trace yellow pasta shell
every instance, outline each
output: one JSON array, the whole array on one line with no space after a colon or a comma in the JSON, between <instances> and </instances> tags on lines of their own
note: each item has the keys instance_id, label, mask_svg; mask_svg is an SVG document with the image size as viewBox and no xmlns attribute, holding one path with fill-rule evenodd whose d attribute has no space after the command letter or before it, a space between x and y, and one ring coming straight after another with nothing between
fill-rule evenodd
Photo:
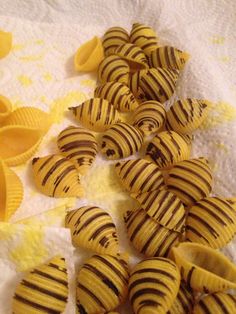
<instances>
[{"instance_id":1,"label":"yellow pasta shell","mask_svg":"<svg viewBox=\"0 0 236 314\"><path fill-rule=\"evenodd\" d=\"M16 166L25 162L33 156L37 149L42 139L42 131L31 127L15 125L10 125L12 126L7 126L0 128L0 158L5 161L8 166Z\"/></svg>"},{"instance_id":2,"label":"yellow pasta shell","mask_svg":"<svg viewBox=\"0 0 236 314\"><path fill-rule=\"evenodd\" d=\"M226 198L225 200L230 203L230 205L234 208L232 209L236 210L236 197L232 197L230 198Z\"/></svg>"},{"instance_id":3,"label":"yellow pasta shell","mask_svg":"<svg viewBox=\"0 0 236 314\"><path fill-rule=\"evenodd\" d=\"M187 160L182 161L174 165L172 169L169 172L167 180L167 185L168 189L178 196L182 201L185 205L190 206L201 199L209 195L212 189L212 171L210 167L207 159L202 157L198 158Z\"/></svg>"},{"instance_id":4,"label":"yellow pasta shell","mask_svg":"<svg viewBox=\"0 0 236 314\"><path fill-rule=\"evenodd\" d=\"M115 53L117 55L126 60L129 64L131 72L134 72L138 70L145 69L149 68L148 63L148 61L142 49L139 47L135 45L130 43L125 43L127 44L123 44L116 48Z\"/></svg>"},{"instance_id":5,"label":"yellow pasta shell","mask_svg":"<svg viewBox=\"0 0 236 314\"><path fill-rule=\"evenodd\" d=\"M187 314L192 313L192 312L194 301L193 295L191 293L190 289L186 286L184 282L181 282L177 297L176 298L170 309L166 314Z\"/></svg>"},{"instance_id":6,"label":"yellow pasta shell","mask_svg":"<svg viewBox=\"0 0 236 314\"><path fill-rule=\"evenodd\" d=\"M13 313L18 314L55 313L63 313L67 304L68 294L68 279L66 263L64 258L60 257L54 257L46 263L35 268L23 278L16 288L12 307Z\"/></svg>"},{"instance_id":7,"label":"yellow pasta shell","mask_svg":"<svg viewBox=\"0 0 236 314\"><path fill-rule=\"evenodd\" d=\"M194 206L190 208L187 219L186 224L186 240L193 242L201 243L209 246L216 249L224 247L226 244L232 240L236 232L236 212L228 202L222 198L218 197L206 197L199 201Z\"/></svg>"},{"instance_id":8,"label":"yellow pasta shell","mask_svg":"<svg viewBox=\"0 0 236 314\"><path fill-rule=\"evenodd\" d=\"M113 124L120 121L120 117L118 111L114 108L112 104L105 99L99 98L92 98L87 100L78 106L69 108L73 113L77 121L87 128L97 132L102 132L108 129Z\"/></svg>"},{"instance_id":9,"label":"yellow pasta shell","mask_svg":"<svg viewBox=\"0 0 236 314\"><path fill-rule=\"evenodd\" d=\"M158 167L153 163L144 159L137 159L118 162L115 166L115 170L117 174L120 179L123 186L131 193L139 193L137 194L143 193L149 191L160 189L164 187L164 179L162 174Z\"/></svg>"},{"instance_id":10,"label":"yellow pasta shell","mask_svg":"<svg viewBox=\"0 0 236 314\"><path fill-rule=\"evenodd\" d=\"M33 107L20 107L14 111L4 120L3 125L3 126L10 125L19 125L32 127L43 130L41 131L43 132L47 132L50 127L52 123L52 119L51 115L37 108Z\"/></svg>"},{"instance_id":11,"label":"yellow pasta shell","mask_svg":"<svg viewBox=\"0 0 236 314\"><path fill-rule=\"evenodd\" d=\"M143 24L138 23L134 23L130 34L130 42L138 46L144 51L146 55L149 55L152 51L158 47L158 39L154 30L150 27Z\"/></svg>"},{"instance_id":12,"label":"yellow pasta shell","mask_svg":"<svg viewBox=\"0 0 236 314\"><path fill-rule=\"evenodd\" d=\"M111 55L107 57L100 63L98 70L98 79L100 83L104 83L108 82L115 81L128 85L129 79L129 66L127 62L123 59L118 56L114 55Z\"/></svg>"},{"instance_id":13,"label":"yellow pasta shell","mask_svg":"<svg viewBox=\"0 0 236 314\"><path fill-rule=\"evenodd\" d=\"M101 39L96 36L90 40L80 46L75 55L74 60L74 65L76 70L82 72L89 72L96 71L100 63L103 59L104 58L104 54L103 47Z\"/></svg>"},{"instance_id":14,"label":"yellow pasta shell","mask_svg":"<svg viewBox=\"0 0 236 314\"><path fill-rule=\"evenodd\" d=\"M191 99L190 98L176 101L167 113L167 118L169 126L175 131L183 134L187 134L192 132L197 129L206 118L209 110L209 106L210 102L206 100Z\"/></svg>"},{"instance_id":15,"label":"yellow pasta shell","mask_svg":"<svg viewBox=\"0 0 236 314\"><path fill-rule=\"evenodd\" d=\"M12 33L8 32L3 32L5 31L0 30L0 59L1 59L7 56L11 50L12 46Z\"/></svg>"},{"instance_id":16,"label":"yellow pasta shell","mask_svg":"<svg viewBox=\"0 0 236 314\"><path fill-rule=\"evenodd\" d=\"M139 105L134 96L128 87L123 84L119 82L109 82L99 86L95 89L94 96L102 98L108 100L117 110L125 112L133 111Z\"/></svg>"},{"instance_id":17,"label":"yellow pasta shell","mask_svg":"<svg viewBox=\"0 0 236 314\"><path fill-rule=\"evenodd\" d=\"M150 100L142 103L135 109L132 119L133 119L133 125L140 129L144 134L146 136L156 132L160 129L161 129L165 122L166 116L166 112L164 106L160 103L154 100Z\"/></svg>"},{"instance_id":18,"label":"yellow pasta shell","mask_svg":"<svg viewBox=\"0 0 236 314\"><path fill-rule=\"evenodd\" d=\"M11 112L12 108L12 105L9 99L2 95L0 95L0 123L8 117Z\"/></svg>"},{"instance_id":19,"label":"yellow pasta shell","mask_svg":"<svg viewBox=\"0 0 236 314\"><path fill-rule=\"evenodd\" d=\"M126 123L116 123L109 129L105 132L102 138L101 152L106 155L107 159L117 159L131 156L132 155L139 151L142 145L143 141L143 135L139 130L132 126Z\"/></svg>"},{"instance_id":20,"label":"yellow pasta shell","mask_svg":"<svg viewBox=\"0 0 236 314\"><path fill-rule=\"evenodd\" d=\"M79 177L76 169L73 163L66 158L59 155L51 155L43 157L33 159L32 164L34 180L37 187L43 194L54 197L79 197L83 196L83 189L80 183Z\"/></svg>"},{"instance_id":21,"label":"yellow pasta shell","mask_svg":"<svg viewBox=\"0 0 236 314\"><path fill-rule=\"evenodd\" d=\"M110 27L105 33L103 39L103 45L106 57L114 53L117 47L128 42L129 42L129 36L127 32L124 28L120 27Z\"/></svg>"},{"instance_id":22,"label":"yellow pasta shell","mask_svg":"<svg viewBox=\"0 0 236 314\"><path fill-rule=\"evenodd\" d=\"M66 215L65 222L65 226L71 230L72 239L74 246L79 247L83 247L91 250L97 253L102 254L117 255L119 248L116 228L114 223L110 215L102 209L98 207L94 206L85 206L71 211Z\"/></svg>"},{"instance_id":23,"label":"yellow pasta shell","mask_svg":"<svg viewBox=\"0 0 236 314\"><path fill-rule=\"evenodd\" d=\"M172 248L172 254L176 263L180 270L183 279L189 287L195 290L200 292L211 293L227 290L231 288L234 289L236 288L236 266L227 258L223 254L216 250L201 244L184 242L178 245L180 246Z\"/></svg>"},{"instance_id":24,"label":"yellow pasta shell","mask_svg":"<svg viewBox=\"0 0 236 314\"><path fill-rule=\"evenodd\" d=\"M0 160L0 220L6 221L10 220L9 219L20 205L22 201L23 197L23 192L24 192L22 183L20 179L15 173L15 172L8 167L4 162L5 161Z\"/></svg>"},{"instance_id":25,"label":"yellow pasta shell","mask_svg":"<svg viewBox=\"0 0 236 314\"><path fill-rule=\"evenodd\" d=\"M147 214L161 225L168 229L177 231L182 232L185 222L185 217L186 215L184 207L182 203L177 196L168 191L163 190L163 191L156 190L154 191L148 192L140 194L135 197L140 204L143 209L147 212Z\"/></svg>"},{"instance_id":26,"label":"yellow pasta shell","mask_svg":"<svg viewBox=\"0 0 236 314\"><path fill-rule=\"evenodd\" d=\"M57 144L60 151L62 155L66 157L72 161L80 174L84 175L86 173L93 163L97 154L98 148L97 142L95 137L92 132L86 129L79 127L70 126L65 129L58 135Z\"/></svg>"},{"instance_id":27,"label":"yellow pasta shell","mask_svg":"<svg viewBox=\"0 0 236 314\"><path fill-rule=\"evenodd\" d=\"M87 260L78 273L77 282L77 295L78 309L80 313L87 313L91 314L102 313L113 310L124 301L127 295L129 275L127 269L127 264L115 257L108 255L95 255Z\"/></svg>"},{"instance_id":28,"label":"yellow pasta shell","mask_svg":"<svg viewBox=\"0 0 236 314\"><path fill-rule=\"evenodd\" d=\"M173 131L163 131L155 136L149 144L148 144L146 152L147 157L152 159L157 165L161 169L167 169L177 163L190 157L190 147L182 137L177 133Z\"/></svg>"},{"instance_id":29,"label":"yellow pasta shell","mask_svg":"<svg viewBox=\"0 0 236 314\"><path fill-rule=\"evenodd\" d=\"M124 218L127 230L128 237L131 242L136 249L141 253L148 257L157 256L168 256L169 252L171 248L179 243L180 233L170 230L162 226L156 221L148 215L144 209L140 208L140 209L126 213L126 215Z\"/></svg>"},{"instance_id":30,"label":"yellow pasta shell","mask_svg":"<svg viewBox=\"0 0 236 314\"><path fill-rule=\"evenodd\" d=\"M175 90L176 85L179 74L179 70L172 70L160 68L151 68L142 75L140 79L140 83L139 85L141 89L142 89L146 99L149 100L156 100L162 103L163 103L169 99L173 94Z\"/></svg>"},{"instance_id":31,"label":"yellow pasta shell","mask_svg":"<svg viewBox=\"0 0 236 314\"><path fill-rule=\"evenodd\" d=\"M143 75L149 71L147 69L143 69L130 74L129 85L130 90L131 90L134 95L138 100L142 101L146 100L144 91L141 89L140 85L140 81Z\"/></svg>"},{"instance_id":32,"label":"yellow pasta shell","mask_svg":"<svg viewBox=\"0 0 236 314\"><path fill-rule=\"evenodd\" d=\"M222 292L215 292L217 293L210 294L205 296L195 305L193 310L193 314L232 314L236 313L236 296L231 294L229 294Z\"/></svg>"},{"instance_id":33,"label":"yellow pasta shell","mask_svg":"<svg viewBox=\"0 0 236 314\"><path fill-rule=\"evenodd\" d=\"M165 314L171 307L178 293L180 282L180 274L178 268L171 260L164 258L148 258L138 263L132 271L129 281L129 298L133 307L135 314Z\"/></svg>"},{"instance_id":34,"label":"yellow pasta shell","mask_svg":"<svg viewBox=\"0 0 236 314\"><path fill-rule=\"evenodd\" d=\"M162 46L164 47L159 47L151 52L150 56L149 57L149 61L150 67L157 68L159 67L162 68L172 69L181 70L183 69L190 56L187 52L184 52L174 47L168 46Z\"/></svg>"}]
</instances>

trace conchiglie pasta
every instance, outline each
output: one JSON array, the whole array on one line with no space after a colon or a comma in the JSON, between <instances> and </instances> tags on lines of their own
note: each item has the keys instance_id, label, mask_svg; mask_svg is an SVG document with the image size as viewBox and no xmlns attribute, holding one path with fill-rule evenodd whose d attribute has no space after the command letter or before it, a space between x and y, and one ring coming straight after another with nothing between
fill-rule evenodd
<instances>
[{"instance_id":1,"label":"conchiglie pasta","mask_svg":"<svg viewBox=\"0 0 236 314\"><path fill-rule=\"evenodd\" d=\"M10 53L12 46L12 33L3 31L4 30L0 30L0 59L1 59L5 57Z\"/></svg>"},{"instance_id":2,"label":"conchiglie pasta","mask_svg":"<svg viewBox=\"0 0 236 314\"><path fill-rule=\"evenodd\" d=\"M105 99L99 98L92 98L87 100L78 106L69 108L71 110L77 121L87 128L97 132L102 132L108 129L113 124L120 121L120 117L118 111L114 108L112 104Z\"/></svg>"},{"instance_id":3,"label":"conchiglie pasta","mask_svg":"<svg viewBox=\"0 0 236 314\"><path fill-rule=\"evenodd\" d=\"M123 44L128 43L129 39L129 36L127 32L124 28L120 27L110 27L105 33L103 37L103 45L106 57L114 53L117 47Z\"/></svg>"},{"instance_id":4,"label":"conchiglie pasta","mask_svg":"<svg viewBox=\"0 0 236 314\"><path fill-rule=\"evenodd\" d=\"M142 89L140 86L140 81L143 75L149 71L147 69L143 69L130 74L129 85L130 90L131 90L134 95L139 101L143 101L146 100L144 91Z\"/></svg>"},{"instance_id":5,"label":"conchiglie pasta","mask_svg":"<svg viewBox=\"0 0 236 314\"><path fill-rule=\"evenodd\" d=\"M10 100L4 96L2 95L0 95L0 123L1 123L10 115L12 108L12 104Z\"/></svg>"},{"instance_id":6,"label":"conchiglie pasta","mask_svg":"<svg viewBox=\"0 0 236 314\"><path fill-rule=\"evenodd\" d=\"M168 314L187 314L192 313L192 311L194 303L194 297L191 291L186 285L184 282L181 282L177 297L176 298L170 309L167 313Z\"/></svg>"}]
</instances>

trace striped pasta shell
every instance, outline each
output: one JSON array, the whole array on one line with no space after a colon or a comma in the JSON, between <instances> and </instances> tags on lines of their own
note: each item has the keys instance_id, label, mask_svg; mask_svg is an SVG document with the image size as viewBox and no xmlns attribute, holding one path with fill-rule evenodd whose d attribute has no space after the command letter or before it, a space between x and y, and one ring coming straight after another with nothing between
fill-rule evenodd
<instances>
[{"instance_id":1,"label":"striped pasta shell","mask_svg":"<svg viewBox=\"0 0 236 314\"><path fill-rule=\"evenodd\" d=\"M121 45L129 42L129 35L125 29L121 27L110 27L105 33L103 37L103 45L106 57L114 53L117 47Z\"/></svg>"},{"instance_id":2,"label":"striped pasta shell","mask_svg":"<svg viewBox=\"0 0 236 314\"><path fill-rule=\"evenodd\" d=\"M128 280L129 276L127 268L127 264L115 257L108 255L95 255L87 260L80 270L77 277L77 300L79 313L83 314L104 313L112 310L125 301L128 291Z\"/></svg>"},{"instance_id":3,"label":"striped pasta shell","mask_svg":"<svg viewBox=\"0 0 236 314\"><path fill-rule=\"evenodd\" d=\"M134 72L138 70L145 69L149 68L148 63L148 61L145 55L143 50L139 47L131 43L125 43L127 44L123 44L116 48L115 53L115 54L124 59L129 63L130 68L131 72Z\"/></svg>"},{"instance_id":4,"label":"striped pasta shell","mask_svg":"<svg viewBox=\"0 0 236 314\"><path fill-rule=\"evenodd\" d=\"M140 194L135 197L138 202L140 203L141 207L145 210L149 217L153 218L157 222L164 227L170 230L174 230L180 232L182 232L185 222L186 215L184 206L177 196L168 191L164 190L160 191L159 189L154 191L148 192Z\"/></svg>"},{"instance_id":5,"label":"striped pasta shell","mask_svg":"<svg viewBox=\"0 0 236 314\"><path fill-rule=\"evenodd\" d=\"M79 177L76 169L73 163L66 158L59 155L50 155L44 157L34 158L32 162L33 173L35 184L37 187L43 194L54 197L79 197L83 196L83 189L80 183Z\"/></svg>"},{"instance_id":6,"label":"striped pasta shell","mask_svg":"<svg viewBox=\"0 0 236 314\"><path fill-rule=\"evenodd\" d=\"M117 255L119 248L116 228L114 223L110 215L102 209L98 207L94 206L85 206L71 211L67 213L65 220L65 226L71 230L71 234L73 243L75 247L83 247L91 250L97 253L102 254Z\"/></svg>"},{"instance_id":7,"label":"striped pasta shell","mask_svg":"<svg viewBox=\"0 0 236 314\"><path fill-rule=\"evenodd\" d=\"M132 117L133 121L133 125L140 129L144 134L146 136L156 132L162 128L165 122L166 118L166 112L164 107L162 103L152 100L141 103L135 110Z\"/></svg>"},{"instance_id":8,"label":"striped pasta shell","mask_svg":"<svg viewBox=\"0 0 236 314\"><path fill-rule=\"evenodd\" d=\"M95 97L99 97L105 99L111 103L117 110L125 112L129 112L132 111L138 107L138 105L139 105L134 96L128 87L121 83L117 82L108 82L106 83L98 86L95 90L94 95Z\"/></svg>"},{"instance_id":9,"label":"striped pasta shell","mask_svg":"<svg viewBox=\"0 0 236 314\"><path fill-rule=\"evenodd\" d=\"M195 314L232 314L236 313L236 296L234 295L222 292L218 292L211 294L207 295L200 299L200 301L195 305L192 313Z\"/></svg>"},{"instance_id":10,"label":"striped pasta shell","mask_svg":"<svg viewBox=\"0 0 236 314\"><path fill-rule=\"evenodd\" d=\"M103 134L102 141L101 152L106 155L107 159L117 159L131 156L132 155L139 151L142 145L143 141L143 135L139 130L132 126L126 123L116 123L108 130Z\"/></svg>"},{"instance_id":11,"label":"striped pasta shell","mask_svg":"<svg viewBox=\"0 0 236 314\"><path fill-rule=\"evenodd\" d=\"M2 95L0 95L0 123L2 123L10 114L12 110L12 104L10 100L4 96ZM1 34L0 36L1 38Z\"/></svg>"},{"instance_id":12,"label":"striped pasta shell","mask_svg":"<svg viewBox=\"0 0 236 314\"><path fill-rule=\"evenodd\" d=\"M155 136L149 144L148 144L146 152L147 157L151 158L157 165L161 169L167 169L177 163L190 157L190 147L182 137L177 133L173 131L163 131Z\"/></svg>"},{"instance_id":13,"label":"striped pasta shell","mask_svg":"<svg viewBox=\"0 0 236 314\"><path fill-rule=\"evenodd\" d=\"M155 100L160 102L163 103L170 99L173 94L175 90L176 85L179 73L179 71L177 70L173 70L158 68L151 68L142 75L140 79L140 83L139 85L143 92L147 100Z\"/></svg>"},{"instance_id":14,"label":"striped pasta shell","mask_svg":"<svg viewBox=\"0 0 236 314\"><path fill-rule=\"evenodd\" d=\"M155 164L144 159L137 159L118 162L115 166L115 170L117 174L120 179L123 186L131 193L138 193L138 194L153 190L160 189L164 187L164 179L162 174L158 167Z\"/></svg>"},{"instance_id":15,"label":"striped pasta shell","mask_svg":"<svg viewBox=\"0 0 236 314\"><path fill-rule=\"evenodd\" d=\"M192 313L192 311L194 303L194 298L191 292L184 282L181 282L178 294L172 306L168 312L166 313L169 314L187 314Z\"/></svg>"},{"instance_id":16,"label":"striped pasta shell","mask_svg":"<svg viewBox=\"0 0 236 314\"><path fill-rule=\"evenodd\" d=\"M0 160L0 222L1 220L6 221L10 220L9 219L19 207L22 201L24 192L23 187L23 185L20 179L13 170L8 167L5 163L4 161Z\"/></svg>"},{"instance_id":17,"label":"striped pasta shell","mask_svg":"<svg viewBox=\"0 0 236 314\"><path fill-rule=\"evenodd\" d=\"M172 248L172 254L176 263L180 270L182 278L186 283L188 287L192 288L193 290L201 292L210 293L227 290L231 288L234 289L236 288L236 266L226 257L221 253L214 249L204 245L195 243L183 242L177 247Z\"/></svg>"},{"instance_id":18,"label":"striped pasta shell","mask_svg":"<svg viewBox=\"0 0 236 314\"><path fill-rule=\"evenodd\" d=\"M230 204L235 211L236 209L236 197L232 197L230 198L226 198L225 200L230 203Z\"/></svg>"},{"instance_id":19,"label":"striped pasta shell","mask_svg":"<svg viewBox=\"0 0 236 314\"><path fill-rule=\"evenodd\" d=\"M92 132L81 127L70 126L65 129L58 135L57 144L58 147L63 156L64 156L72 161L80 174L84 175L92 165L96 157L98 149L98 145L95 137Z\"/></svg>"},{"instance_id":20,"label":"striped pasta shell","mask_svg":"<svg viewBox=\"0 0 236 314\"><path fill-rule=\"evenodd\" d=\"M178 269L174 262L165 258L148 258L138 263L132 271L129 281L129 298L135 314L156 314L154 313L165 314L170 309L178 293L180 282L180 274Z\"/></svg>"},{"instance_id":21,"label":"striped pasta shell","mask_svg":"<svg viewBox=\"0 0 236 314\"><path fill-rule=\"evenodd\" d=\"M199 201L194 206L190 208L187 219L186 224L186 240L188 241L200 243L211 247L216 249L224 247L226 244L232 240L236 232L236 212L228 202L222 198L218 197L206 197Z\"/></svg>"},{"instance_id":22,"label":"striped pasta shell","mask_svg":"<svg viewBox=\"0 0 236 314\"><path fill-rule=\"evenodd\" d=\"M55 257L43 265L42 265L35 268L23 278L16 288L12 307L13 313L17 314L56 313L63 313L67 304L68 294L68 279L67 270L64 257Z\"/></svg>"},{"instance_id":23,"label":"striped pasta shell","mask_svg":"<svg viewBox=\"0 0 236 314\"><path fill-rule=\"evenodd\" d=\"M141 77L146 73L149 71L147 69L143 69L130 74L129 85L129 87L132 92L137 99L141 101L145 101L146 100L144 91L141 89L140 84Z\"/></svg>"},{"instance_id":24,"label":"striped pasta shell","mask_svg":"<svg viewBox=\"0 0 236 314\"><path fill-rule=\"evenodd\" d=\"M168 256L169 252L171 248L179 243L180 233L170 230L162 226L149 216L144 209L141 208L135 211L127 212L124 218L127 231L128 237L130 241L136 249L139 252L143 254L148 257L159 256Z\"/></svg>"},{"instance_id":25,"label":"striped pasta shell","mask_svg":"<svg viewBox=\"0 0 236 314\"><path fill-rule=\"evenodd\" d=\"M71 110L76 120L82 124L85 127L94 131L98 132L102 132L108 129L113 124L120 121L120 117L118 111L114 108L112 104L105 99L99 98L92 98L87 100L80 105L75 107L70 107L69 110Z\"/></svg>"},{"instance_id":26,"label":"striped pasta shell","mask_svg":"<svg viewBox=\"0 0 236 314\"><path fill-rule=\"evenodd\" d=\"M167 120L169 125L173 130L182 134L188 134L192 132L197 129L206 118L209 110L210 105L210 101L204 100L192 99L188 98L188 99L176 101L167 113Z\"/></svg>"},{"instance_id":27,"label":"striped pasta shell","mask_svg":"<svg viewBox=\"0 0 236 314\"><path fill-rule=\"evenodd\" d=\"M106 57L100 64L98 68L98 78L99 82L103 84L107 82L116 81L126 85L128 85L129 79L129 66L127 62L123 59L118 56L114 55L109 55L111 56Z\"/></svg>"},{"instance_id":28,"label":"striped pasta shell","mask_svg":"<svg viewBox=\"0 0 236 314\"><path fill-rule=\"evenodd\" d=\"M159 67L162 68L172 69L181 70L183 69L190 56L187 52L184 52L174 47L168 46L162 46L164 47L159 47L151 52L150 56L149 57L149 61L150 67L157 68Z\"/></svg>"},{"instance_id":29,"label":"striped pasta shell","mask_svg":"<svg viewBox=\"0 0 236 314\"><path fill-rule=\"evenodd\" d=\"M172 169L168 172L167 184L168 190L177 195L186 206L192 206L196 202L205 197L209 195L212 190L212 171L210 167L207 159L202 157L198 158L187 160L182 161L174 165Z\"/></svg>"}]
</instances>

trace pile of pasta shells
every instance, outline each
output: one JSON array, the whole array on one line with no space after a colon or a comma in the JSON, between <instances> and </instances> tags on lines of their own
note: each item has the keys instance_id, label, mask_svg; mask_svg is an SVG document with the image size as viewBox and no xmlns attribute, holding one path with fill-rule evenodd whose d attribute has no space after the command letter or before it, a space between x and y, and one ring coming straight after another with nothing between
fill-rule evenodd
<instances>
[{"instance_id":1,"label":"pile of pasta shells","mask_svg":"<svg viewBox=\"0 0 236 314\"><path fill-rule=\"evenodd\" d=\"M120 27L113 27L107 30L102 39L95 37L80 47L75 56L75 66L78 71L97 71L98 84L94 92L94 97L69 110L79 124L62 130L57 139L58 154L33 159L33 172L36 185L41 192L52 197L82 196L84 190L79 178L85 175L100 152L106 159L113 160L117 178L129 195L137 201L138 207L124 212L124 222L130 243L142 256L142 260L130 270L120 247L116 227L109 213L103 209L90 204L68 212L65 219L65 226L71 230L72 242L75 247L88 249L94 253L79 269L77 277L77 312L83 314L119 313L115 310L128 299L135 314L186 314L190 313L201 314L236 313L236 295L228 289L236 289L236 266L219 251L233 239L236 231L236 200L212 195L213 174L209 161L203 156L191 158L191 145L194 132L206 118L211 104L210 100L189 98L176 100L169 109L165 103L173 98L180 73L190 57L188 53L171 46L161 46L155 31L146 25L134 23L130 33ZM32 313L36 307L39 313L61 313L65 308L68 294L66 272L63 258L58 258L32 271L18 286L14 298L14 313ZM96 133L101 134L99 141Z\"/></svg>"}]
</instances>

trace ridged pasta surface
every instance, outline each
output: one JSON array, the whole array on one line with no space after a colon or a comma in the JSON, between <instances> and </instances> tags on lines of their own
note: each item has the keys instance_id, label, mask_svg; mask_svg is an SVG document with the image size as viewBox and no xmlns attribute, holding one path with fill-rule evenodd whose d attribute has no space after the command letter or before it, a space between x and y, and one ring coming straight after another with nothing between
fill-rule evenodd
<instances>
[{"instance_id":1,"label":"ridged pasta surface","mask_svg":"<svg viewBox=\"0 0 236 314\"><path fill-rule=\"evenodd\" d=\"M186 285L184 282L181 282L177 297L176 298L172 306L168 312L166 313L169 314L187 314L192 313L192 311L194 303L194 299L193 295L191 291Z\"/></svg>"},{"instance_id":2,"label":"ridged pasta surface","mask_svg":"<svg viewBox=\"0 0 236 314\"><path fill-rule=\"evenodd\" d=\"M129 41L129 36L127 32L124 28L120 27L110 27L105 33L103 37L103 45L106 57L114 53L117 47Z\"/></svg>"},{"instance_id":3,"label":"ridged pasta surface","mask_svg":"<svg viewBox=\"0 0 236 314\"><path fill-rule=\"evenodd\" d=\"M132 92L136 98L137 99L140 101L144 101L146 100L144 91L142 89L140 86L140 81L142 76L148 71L147 69L143 69L130 74L129 83L129 87Z\"/></svg>"}]
</instances>

